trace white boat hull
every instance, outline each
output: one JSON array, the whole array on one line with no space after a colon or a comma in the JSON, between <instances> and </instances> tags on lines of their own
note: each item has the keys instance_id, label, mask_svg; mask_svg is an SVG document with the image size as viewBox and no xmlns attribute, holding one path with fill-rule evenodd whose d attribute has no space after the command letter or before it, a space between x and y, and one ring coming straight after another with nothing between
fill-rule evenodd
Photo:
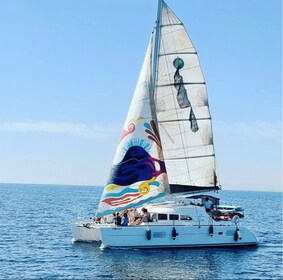
<instances>
[{"instance_id":1,"label":"white boat hull","mask_svg":"<svg viewBox=\"0 0 283 280\"><path fill-rule=\"evenodd\" d=\"M139 226L119 227L115 226L111 227L101 227L100 231L102 246L104 248L155 248L200 247L225 246L240 246L257 245L257 240L253 234L249 230L244 227L239 227L238 236L237 241L235 237L236 227L234 226L213 226L213 233L210 233L210 226L175 226L177 235L174 239L172 234L173 226L158 226L151 225L149 226Z\"/></svg>"},{"instance_id":2,"label":"white boat hull","mask_svg":"<svg viewBox=\"0 0 283 280\"><path fill-rule=\"evenodd\" d=\"M100 227L92 223L76 222L78 223L74 223L70 226L72 227L73 239L74 242L80 241L87 242L100 242L101 240L100 231Z\"/></svg>"}]
</instances>

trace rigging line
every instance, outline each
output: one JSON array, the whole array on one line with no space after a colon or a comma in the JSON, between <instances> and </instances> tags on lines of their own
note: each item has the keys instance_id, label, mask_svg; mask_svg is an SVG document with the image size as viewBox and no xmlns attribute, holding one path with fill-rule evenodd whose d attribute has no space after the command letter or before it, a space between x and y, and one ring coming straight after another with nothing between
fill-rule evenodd
<instances>
[{"instance_id":1,"label":"rigging line","mask_svg":"<svg viewBox=\"0 0 283 280\"><path fill-rule=\"evenodd\" d=\"M179 160L190 159L205 158L209 157L213 157L216 155L214 154L210 154L212 155L197 156L186 157L172 158L167 158L163 159L166 161L171 160Z\"/></svg>"}]
</instances>

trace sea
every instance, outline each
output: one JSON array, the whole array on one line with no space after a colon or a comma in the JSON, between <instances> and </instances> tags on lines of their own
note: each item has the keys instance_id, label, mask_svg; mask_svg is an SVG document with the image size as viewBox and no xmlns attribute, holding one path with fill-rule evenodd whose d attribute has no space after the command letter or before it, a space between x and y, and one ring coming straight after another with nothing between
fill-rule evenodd
<instances>
[{"instance_id":1,"label":"sea","mask_svg":"<svg viewBox=\"0 0 283 280\"><path fill-rule=\"evenodd\" d=\"M160 249L102 249L94 243L73 243L70 224L83 217L88 219L94 215L102 191L102 187L78 186L0 184L0 279L282 279L282 192L222 191L218 193L222 204L238 205L245 208L246 220L242 223L255 234L259 242L258 247L230 248Z\"/></svg>"}]
</instances>

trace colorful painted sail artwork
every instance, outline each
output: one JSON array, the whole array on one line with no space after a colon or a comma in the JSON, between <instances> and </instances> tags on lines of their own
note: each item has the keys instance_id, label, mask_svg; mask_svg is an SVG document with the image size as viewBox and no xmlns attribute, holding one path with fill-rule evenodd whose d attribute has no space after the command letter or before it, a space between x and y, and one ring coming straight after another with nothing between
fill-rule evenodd
<instances>
[{"instance_id":1,"label":"colorful painted sail artwork","mask_svg":"<svg viewBox=\"0 0 283 280\"><path fill-rule=\"evenodd\" d=\"M107 184L102 195L97 214L97 216L101 216L132 207L148 202L164 195L169 186L166 173L165 164L163 158L159 133L157 129L156 120L151 109L152 100L150 82L150 69L151 39L149 46L129 111L116 153Z\"/></svg>"}]
</instances>

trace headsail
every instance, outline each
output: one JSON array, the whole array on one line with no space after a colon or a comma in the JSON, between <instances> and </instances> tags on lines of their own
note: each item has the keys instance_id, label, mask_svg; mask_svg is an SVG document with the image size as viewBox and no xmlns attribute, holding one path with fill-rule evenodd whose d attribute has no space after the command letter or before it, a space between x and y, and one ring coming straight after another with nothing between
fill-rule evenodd
<instances>
[{"instance_id":1,"label":"headsail","mask_svg":"<svg viewBox=\"0 0 283 280\"><path fill-rule=\"evenodd\" d=\"M211 118L208 104L208 100L205 81L200 66L197 53L182 23L167 5L162 1L162 5L159 30L160 34L159 38L158 63L155 98L158 123L167 173L172 193L180 193L218 189L216 179L215 157L212 133Z\"/></svg>"},{"instance_id":2,"label":"headsail","mask_svg":"<svg viewBox=\"0 0 283 280\"><path fill-rule=\"evenodd\" d=\"M151 63L152 39L150 41L147 52L127 117L119 142L108 181L101 198L97 213L97 216L101 216L132 207L148 202L164 195L169 186L166 173L161 147L160 137L157 128L155 110L152 109L153 103L153 97L151 83Z\"/></svg>"}]
</instances>

